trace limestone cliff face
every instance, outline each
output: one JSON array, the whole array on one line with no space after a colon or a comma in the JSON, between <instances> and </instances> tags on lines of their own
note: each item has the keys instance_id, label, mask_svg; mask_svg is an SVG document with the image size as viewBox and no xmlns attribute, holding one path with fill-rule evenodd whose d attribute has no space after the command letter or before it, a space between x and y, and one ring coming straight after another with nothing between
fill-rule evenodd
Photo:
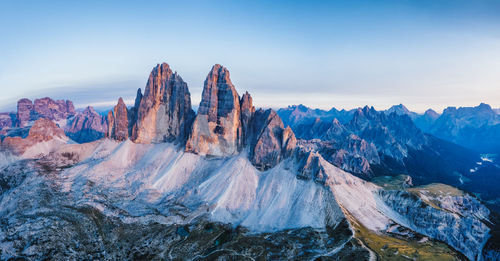
<instances>
[{"instance_id":1,"label":"limestone cliff face","mask_svg":"<svg viewBox=\"0 0 500 261\"><path fill-rule=\"evenodd\" d=\"M18 111L17 116L18 121L17 124L18 127L25 127L28 122L36 120L40 118L46 118L54 121L65 119L76 114L73 103L68 100L54 100L48 97L44 97L46 98L36 99L33 104L31 100L25 98L18 101L17 110Z\"/></svg>"},{"instance_id":2,"label":"limestone cliff face","mask_svg":"<svg viewBox=\"0 0 500 261\"><path fill-rule=\"evenodd\" d=\"M24 127L33 117L32 118L32 113L34 110L34 106L31 100L25 98L20 100L19 100L17 104L17 121L18 119L17 126L20 127Z\"/></svg>"},{"instance_id":3,"label":"limestone cliff face","mask_svg":"<svg viewBox=\"0 0 500 261\"><path fill-rule=\"evenodd\" d=\"M254 113L254 116L252 120L251 131L249 137L250 153L249 153L251 162L260 170L265 170L274 167L283 159L291 155L296 146L297 141L293 132L289 127L285 129L281 119L274 110L270 109L265 111L261 109Z\"/></svg>"},{"instance_id":4,"label":"limestone cliff face","mask_svg":"<svg viewBox=\"0 0 500 261\"><path fill-rule=\"evenodd\" d=\"M107 136L118 141L123 141L128 139L129 135L129 125L127 108L122 98L120 96L118 103L114 108L113 111L108 113L108 132Z\"/></svg>"},{"instance_id":5,"label":"limestone cliff face","mask_svg":"<svg viewBox=\"0 0 500 261\"><path fill-rule=\"evenodd\" d=\"M140 90L134 108L137 108L137 116L132 127L132 140L140 143L163 142L167 141L172 142L184 142L189 133L190 125L194 116L194 112L191 107L191 102L190 95L187 84L183 80L177 73L173 73L168 64L164 63L155 67L152 71L150 75L145 89L144 96L140 95Z\"/></svg>"},{"instance_id":6,"label":"limestone cliff face","mask_svg":"<svg viewBox=\"0 0 500 261\"><path fill-rule=\"evenodd\" d=\"M231 81L229 71L224 67L218 64L213 66L205 81L201 100L197 115L193 124L191 133L186 145L186 151L196 153L201 155L222 156L226 156L235 154L241 149L242 129L240 116L241 112L239 95Z\"/></svg>"},{"instance_id":7,"label":"limestone cliff face","mask_svg":"<svg viewBox=\"0 0 500 261\"><path fill-rule=\"evenodd\" d=\"M251 134L250 131L250 126L251 120L255 112L255 108L253 105L253 101L251 95L247 92L244 93L240 101L241 109L241 113L242 135L242 145L243 147L247 145L249 145L248 144L247 140Z\"/></svg>"}]
</instances>

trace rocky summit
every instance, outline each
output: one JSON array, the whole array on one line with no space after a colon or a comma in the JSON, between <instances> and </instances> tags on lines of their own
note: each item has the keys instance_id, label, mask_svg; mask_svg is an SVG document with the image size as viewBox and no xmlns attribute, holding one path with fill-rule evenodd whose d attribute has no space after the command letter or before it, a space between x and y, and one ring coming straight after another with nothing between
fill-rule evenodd
<instances>
[{"instance_id":1,"label":"rocky summit","mask_svg":"<svg viewBox=\"0 0 500 261\"><path fill-rule=\"evenodd\" d=\"M184 143L189 133L191 123L194 117L194 112L191 107L191 99L187 84L183 80L178 74L173 72L167 63L157 64L150 74L143 96L138 90L136 101L134 108L136 112L136 118L132 119L133 123L131 137L136 142L145 143L171 141L181 142Z\"/></svg>"},{"instance_id":2,"label":"rocky summit","mask_svg":"<svg viewBox=\"0 0 500 261\"><path fill-rule=\"evenodd\" d=\"M194 121L190 135L186 145L186 151L193 152L201 155L222 156L226 156L236 154L241 148L242 133L240 99L238 94L234 86L231 81L229 71L223 66L216 64L212 68L205 80L201 100L196 117Z\"/></svg>"},{"instance_id":3,"label":"rocky summit","mask_svg":"<svg viewBox=\"0 0 500 261\"><path fill-rule=\"evenodd\" d=\"M123 141L128 139L129 135L129 121L127 112L127 108L121 96L118 101L118 104L114 107L113 111L109 111L108 116L108 124L109 122L107 136L118 141Z\"/></svg>"},{"instance_id":4,"label":"rocky summit","mask_svg":"<svg viewBox=\"0 0 500 261\"><path fill-rule=\"evenodd\" d=\"M96 112L92 106L87 106L82 113L77 113L75 117L71 119L65 129L66 135L76 142L81 143L89 142L93 141L98 140L106 136L108 132L108 123L107 119Z\"/></svg>"},{"instance_id":5,"label":"rocky summit","mask_svg":"<svg viewBox=\"0 0 500 261\"><path fill-rule=\"evenodd\" d=\"M264 110L260 109L255 114L252 120L251 131L249 135L250 153L250 158L253 164L260 170L266 170L275 166L284 158L291 155L296 146L297 141L293 132L288 126L285 130L282 120L273 109Z\"/></svg>"}]
</instances>

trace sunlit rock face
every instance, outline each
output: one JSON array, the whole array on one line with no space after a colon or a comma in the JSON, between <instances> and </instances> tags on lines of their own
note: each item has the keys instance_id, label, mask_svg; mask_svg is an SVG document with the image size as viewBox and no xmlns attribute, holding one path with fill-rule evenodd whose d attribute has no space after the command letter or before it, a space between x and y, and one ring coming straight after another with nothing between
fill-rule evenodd
<instances>
[{"instance_id":1,"label":"sunlit rock face","mask_svg":"<svg viewBox=\"0 0 500 261\"><path fill-rule=\"evenodd\" d=\"M127 108L122 98L119 98L118 104L114 107L113 111L108 112L108 121L109 125L108 130L108 134L107 136L118 141L123 141L128 139L129 135L128 130L129 132L129 123L128 119Z\"/></svg>"},{"instance_id":2,"label":"sunlit rock face","mask_svg":"<svg viewBox=\"0 0 500 261\"><path fill-rule=\"evenodd\" d=\"M103 138L107 134L108 128L108 124L106 118L100 115L89 105L82 113L78 113L69 123L66 129L66 135L75 141L81 143L94 141Z\"/></svg>"},{"instance_id":3,"label":"sunlit rock face","mask_svg":"<svg viewBox=\"0 0 500 261\"><path fill-rule=\"evenodd\" d=\"M30 128L28 136L24 139L20 137L6 137L2 143L2 148L10 151L16 154L23 154L29 147L33 147L39 143L46 142L50 141L54 139L64 140L68 140L68 139L63 130L58 127L52 120L41 118L36 120L32 127Z\"/></svg>"},{"instance_id":4,"label":"sunlit rock face","mask_svg":"<svg viewBox=\"0 0 500 261\"><path fill-rule=\"evenodd\" d=\"M23 127L27 125L30 121L36 120L40 118L45 118L56 121L60 120L65 119L76 114L73 103L68 100L54 100L48 97L44 97L46 98L36 99L33 104L31 100L25 98L18 101L17 110L18 110L17 117L18 120L17 125L19 127Z\"/></svg>"},{"instance_id":5,"label":"sunlit rock face","mask_svg":"<svg viewBox=\"0 0 500 261\"><path fill-rule=\"evenodd\" d=\"M191 99L187 84L183 80L177 73L174 74L167 63L163 63L156 66L152 71L149 77L143 97L138 91L138 97L134 106L137 116L132 127L131 136L133 141L140 143L164 142L166 141L184 143L189 132L191 123L194 116L194 112L191 107Z\"/></svg>"},{"instance_id":6,"label":"sunlit rock face","mask_svg":"<svg viewBox=\"0 0 500 261\"><path fill-rule=\"evenodd\" d=\"M229 71L223 66L217 64L212 67L205 81L202 97L196 118L193 124L191 133L186 145L186 150L195 153L202 155L221 156L233 155L239 151L241 147L242 128L240 118L240 101L239 96L234 86L231 81Z\"/></svg>"}]
</instances>

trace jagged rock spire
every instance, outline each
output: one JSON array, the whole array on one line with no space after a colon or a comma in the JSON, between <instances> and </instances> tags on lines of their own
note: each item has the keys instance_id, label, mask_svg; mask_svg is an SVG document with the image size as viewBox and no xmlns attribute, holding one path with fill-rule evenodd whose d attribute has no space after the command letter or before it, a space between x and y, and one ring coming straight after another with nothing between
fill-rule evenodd
<instances>
[{"instance_id":1,"label":"jagged rock spire","mask_svg":"<svg viewBox=\"0 0 500 261\"><path fill-rule=\"evenodd\" d=\"M194 122L190 136L186 145L186 150L192 152L202 155L223 156L231 155L237 153L241 145L241 140L242 132L240 114L241 112L239 96L235 88L230 79L229 71L223 66L217 64L212 67L204 83L204 87L198 113Z\"/></svg>"},{"instance_id":2,"label":"jagged rock spire","mask_svg":"<svg viewBox=\"0 0 500 261\"><path fill-rule=\"evenodd\" d=\"M137 112L137 117L133 120L132 135L132 140L136 142L145 143L170 141L171 142L184 142L189 132L191 122L194 117L194 112L191 107L191 102L190 95L187 84L183 80L177 73L173 73L170 67L167 63L163 63L157 65L152 71L149 77L143 97L139 89L134 107Z\"/></svg>"}]
</instances>

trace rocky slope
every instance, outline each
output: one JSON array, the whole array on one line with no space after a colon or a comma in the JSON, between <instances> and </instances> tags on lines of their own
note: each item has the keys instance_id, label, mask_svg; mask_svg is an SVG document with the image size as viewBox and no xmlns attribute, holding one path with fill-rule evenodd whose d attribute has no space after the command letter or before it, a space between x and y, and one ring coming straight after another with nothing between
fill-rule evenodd
<instances>
[{"instance_id":1,"label":"rocky slope","mask_svg":"<svg viewBox=\"0 0 500 261\"><path fill-rule=\"evenodd\" d=\"M26 138L16 137L7 137L3 140L1 149L9 151L17 155L21 155L26 154L25 157L30 157L45 153L53 148L66 143L68 139L63 130L58 127L53 121L45 118L41 118L36 121L30 129L29 134Z\"/></svg>"}]
</instances>

